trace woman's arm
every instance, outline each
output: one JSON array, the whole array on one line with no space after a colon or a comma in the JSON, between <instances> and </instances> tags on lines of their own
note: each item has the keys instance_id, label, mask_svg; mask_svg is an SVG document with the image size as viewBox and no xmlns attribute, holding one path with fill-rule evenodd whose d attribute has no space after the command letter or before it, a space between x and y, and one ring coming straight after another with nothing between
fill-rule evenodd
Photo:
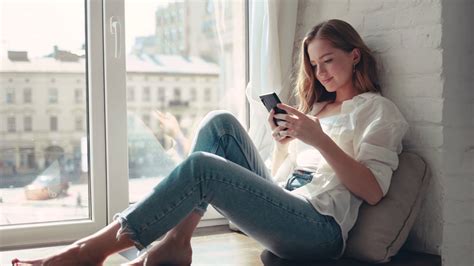
<instances>
[{"instance_id":1,"label":"woman's arm","mask_svg":"<svg viewBox=\"0 0 474 266\"><path fill-rule=\"evenodd\" d=\"M380 201L383 196L382 191L374 175L368 168L351 157L342 150L329 136L325 135L326 136L324 140L319 140L317 144L312 146L317 148L325 159L335 172L343 184L353 193L364 200L371 205L375 205Z\"/></svg>"},{"instance_id":2,"label":"woman's arm","mask_svg":"<svg viewBox=\"0 0 474 266\"><path fill-rule=\"evenodd\" d=\"M318 119L315 117L304 114L292 107L284 104L278 104L278 107L288 112L288 114L275 114L275 118L286 120L283 125L289 129L283 134L297 138L319 150L322 155L333 169L342 182L350 191L370 204L373 205L377 204L384 195L373 173L366 167L348 155L327 135L323 131Z\"/></svg>"}]
</instances>

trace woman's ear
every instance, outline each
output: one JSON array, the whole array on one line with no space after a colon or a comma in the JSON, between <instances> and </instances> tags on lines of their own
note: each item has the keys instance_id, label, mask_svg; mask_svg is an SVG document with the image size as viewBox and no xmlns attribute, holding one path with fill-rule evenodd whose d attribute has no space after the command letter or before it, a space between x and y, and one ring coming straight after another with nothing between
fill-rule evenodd
<instances>
[{"instance_id":1,"label":"woman's ear","mask_svg":"<svg viewBox=\"0 0 474 266\"><path fill-rule=\"evenodd\" d=\"M359 63L360 61L361 56L360 49L358 48L354 48L352 51L353 60L353 64L355 65Z\"/></svg>"}]
</instances>

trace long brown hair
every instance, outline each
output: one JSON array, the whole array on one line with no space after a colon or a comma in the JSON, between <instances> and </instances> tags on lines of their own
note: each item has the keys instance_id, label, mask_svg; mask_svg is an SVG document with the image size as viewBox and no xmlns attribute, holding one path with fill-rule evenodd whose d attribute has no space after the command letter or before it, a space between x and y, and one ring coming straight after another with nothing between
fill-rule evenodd
<instances>
[{"instance_id":1,"label":"long brown hair","mask_svg":"<svg viewBox=\"0 0 474 266\"><path fill-rule=\"evenodd\" d=\"M309 59L308 48L309 43L315 39L324 39L330 41L334 47L342 50L346 52L351 52L355 47L361 51L360 60L355 66L355 71L353 75L353 82L356 89L361 93L370 91L375 92L380 92L380 86L378 82L377 66L376 61L370 50L357 32L351 25L344 21L336 19L332 19L314 26L306 35L302 42L300 58L300 63L296 84L297 89L295 94L300 101L298 110L306 114L310 111L314 103L330 100L334 100L336 96L336 92L328 92L316 78L314 71Z\"/></svg>"}]
</instances>

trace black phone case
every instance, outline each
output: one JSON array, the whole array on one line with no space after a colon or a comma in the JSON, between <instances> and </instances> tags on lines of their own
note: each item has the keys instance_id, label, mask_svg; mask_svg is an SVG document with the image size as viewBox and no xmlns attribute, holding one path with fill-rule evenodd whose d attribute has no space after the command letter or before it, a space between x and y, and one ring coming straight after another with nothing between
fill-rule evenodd
<instances>
[{"instance_id":1,"label":"black phone case","mask_svg":"<svg viewBox=\"0 0 474 266\"><path fill-rule=\"evenodd\" d=\"M281 102L278 96L273 92L274 93L264 94L259 96L262 102L269 112L273 109L274 109L276 114L286 114L287 112L277 107L277 104ZM281 119L280 119L274 118L274 122L276 126L278 126L277 121L283 120Z\"/></svg>"}]
</instances>

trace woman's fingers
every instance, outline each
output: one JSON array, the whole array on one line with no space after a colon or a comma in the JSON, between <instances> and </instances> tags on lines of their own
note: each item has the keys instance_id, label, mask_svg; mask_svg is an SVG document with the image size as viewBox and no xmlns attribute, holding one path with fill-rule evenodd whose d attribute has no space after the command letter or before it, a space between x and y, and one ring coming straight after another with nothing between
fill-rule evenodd
<instances>
[{"instance_id":1,"label":"woman's fingers","mask_svg":"<svg viewBox=\"0 0 474 266\"><path fill-rule=\"evenodd\" d=\"M287 136L286 133L286 132L287 131L283 130L287 128L283 126L278 126L274 128L272 132L272 136L277 140L281 139Z\"/></svg>"},{"instance_id":2,"label":"woman's fingers","mask_svg":"<svg viewBox=\"0 0 474 266\"><path fill-rule=\"evenodd\" d=\"M273 121L274 114L274 110L272 109L270 112L268 117L267 120L270 125L271 129L274 129L276 127Z\"/></svg>"}]
</instances>

